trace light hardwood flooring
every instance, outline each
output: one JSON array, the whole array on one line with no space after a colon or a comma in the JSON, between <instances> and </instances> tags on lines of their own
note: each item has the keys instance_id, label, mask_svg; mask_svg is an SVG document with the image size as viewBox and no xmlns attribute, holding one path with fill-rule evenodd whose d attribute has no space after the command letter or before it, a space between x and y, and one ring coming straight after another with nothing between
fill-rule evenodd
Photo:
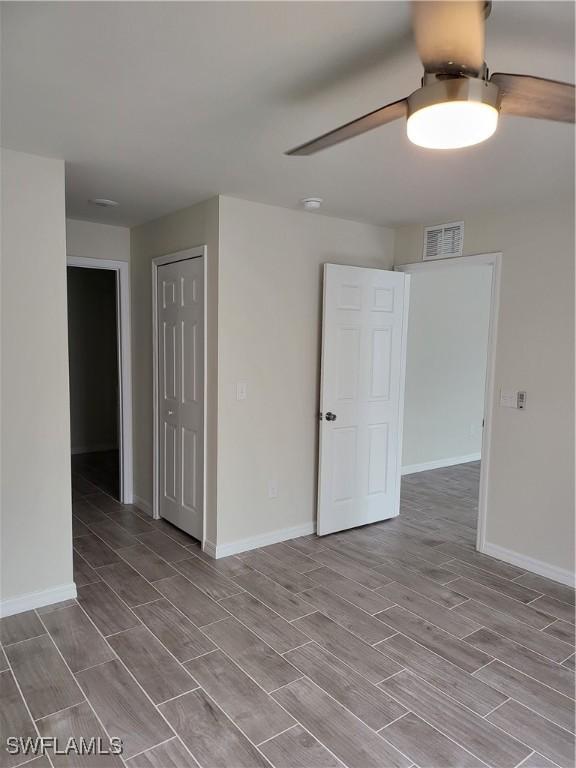
<instances>
[{"instance_id":1,"label":"light hardwood flooring","mask_svg":"<svg viewBox=\"0 0 576 768\"><path fill-rule=\"evenodd\" d=\"M516 768L572 767L574 763L574 590L476 552L474 547L479 466L475 463L404 477L400 518L322 538L309 536L216 561L206 556L195 541L164 521L154 521L135 508L122 506L82 476L74 475L74 557L78 600L3 619L0 623L0 732L6 736L121 737L123 756L80 758L50 753L46 759L0 754L0 768L12 768L28 761L31 768L89 765L135 768L251 768L258 765L279 768Z\"/></svg>"}]
</instances>

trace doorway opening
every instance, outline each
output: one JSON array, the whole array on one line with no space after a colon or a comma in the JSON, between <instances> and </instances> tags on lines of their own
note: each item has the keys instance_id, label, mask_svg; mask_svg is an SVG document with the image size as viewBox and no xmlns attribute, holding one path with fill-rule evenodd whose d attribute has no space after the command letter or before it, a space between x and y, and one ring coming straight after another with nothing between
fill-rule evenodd
<instances>
[{"instance_id":1,"label":"doorway opening","mask_svg":"<svg viewBox=\"0 0 576 768\"><path fill-rule=\"evenodd\" d=\"M128 271L128 263L68 256L67 262L68 333L69 349L71 456L73 487L103 492L125 505L132 503L132 451Z\"/></svg>"},{"instance_id":2,"label":"doorway opening","mask_svg":"<svg viewBox=\"0 0 576 768\"><path fill-rule=\"evenodd\" d=\"M488 254L404 265L395 268L411 274L411 296L408 325L403 442L401 519L403 526L449 541L448 545L483 550L488 479L488 449L491 431L494 383L493 372L501 254Z\"/></svg>"},{"instance_id":3,"label":"doorway opening","mask_svg":"<svg viewBox=\"0 0 576 768\"><path fill-rule=\"evenodd\" d=\"M205 523L206 389L206 280L205 275L206 247L202 246L152 259L152 268L154 421L153 440L153 517L164 519L204 544Z\"/></svg>"}]
</instances>

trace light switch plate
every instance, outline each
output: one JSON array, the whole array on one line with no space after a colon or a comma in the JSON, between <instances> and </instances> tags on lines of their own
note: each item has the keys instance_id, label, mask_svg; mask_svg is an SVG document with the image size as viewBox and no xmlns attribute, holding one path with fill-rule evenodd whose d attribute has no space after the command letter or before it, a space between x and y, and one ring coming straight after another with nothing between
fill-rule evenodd
<instances>
[{"instance_id":1,"label":"light switch plate","mask_svg":"<svg viewBox=\"0 0 576 768\"><path fill-rule=\"evenodd\" d=\"M526 403L527 395L526 391L506 390L502 389L500 392L500 406L503 407L512 408L522 410L526 408Z\"/></svg>"},{"instance_id":2,"label":"light switch plate","mask_svg":"<svg viewBox=\"0 0 576 768\"><path fill-rule=\"evenodd\" d=\"M237 382L236 389L236 399L239 401L247 399L247 382Z\"/></svg>"},{"instance_id":3,"label":"light switch plate","mask_svg":"<svg viewBox=\"0 0 576 768\"><path fill-rule=\"evenodd\" d=\"M516 391L510 390L506 390L502 389L500 393L500 407L516 408L517 402L517 395Z\"/></svg>"}]
</instances>

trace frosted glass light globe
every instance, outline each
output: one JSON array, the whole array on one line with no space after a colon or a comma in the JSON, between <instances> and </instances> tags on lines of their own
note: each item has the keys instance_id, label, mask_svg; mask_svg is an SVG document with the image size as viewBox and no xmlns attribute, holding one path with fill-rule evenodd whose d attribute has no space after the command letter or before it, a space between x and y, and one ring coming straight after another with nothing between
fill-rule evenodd
<instances>
[{"instance_id":1,"label":"frosted glass light globe","mask_svg":"<svg viewBox=\"0 0 576 768\"><path fill-rule=\"evenodd\" d=\"M411 142L422 147L437 149L454 149L474 145L484 141L494 134L498 123L498 110L488 103L476 101L450 101L433 104L419 109L408 117L407 126L407 135Z\"/></svg>"}]
</instances>

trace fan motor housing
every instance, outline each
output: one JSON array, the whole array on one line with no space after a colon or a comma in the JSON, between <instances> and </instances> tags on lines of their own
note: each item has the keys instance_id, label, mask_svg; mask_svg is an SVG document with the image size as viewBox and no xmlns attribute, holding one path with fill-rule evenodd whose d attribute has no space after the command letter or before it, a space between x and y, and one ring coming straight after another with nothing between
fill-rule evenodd
<instances>
[{"instance_id":1,"label":"fan motor housing","mask_svg":"<svg viewBox=\"0 0 576 768\"><path fill-rule=\"evenodd\" d=\"M498 111L500 107L500 90L495 84L480 78L458 77L450 77L443 79L436 79L413 92L407 99L408 111L408 117L421 109L440 103L456 101L469 101L488 104Z\"/></svg>"}]
</instances>

